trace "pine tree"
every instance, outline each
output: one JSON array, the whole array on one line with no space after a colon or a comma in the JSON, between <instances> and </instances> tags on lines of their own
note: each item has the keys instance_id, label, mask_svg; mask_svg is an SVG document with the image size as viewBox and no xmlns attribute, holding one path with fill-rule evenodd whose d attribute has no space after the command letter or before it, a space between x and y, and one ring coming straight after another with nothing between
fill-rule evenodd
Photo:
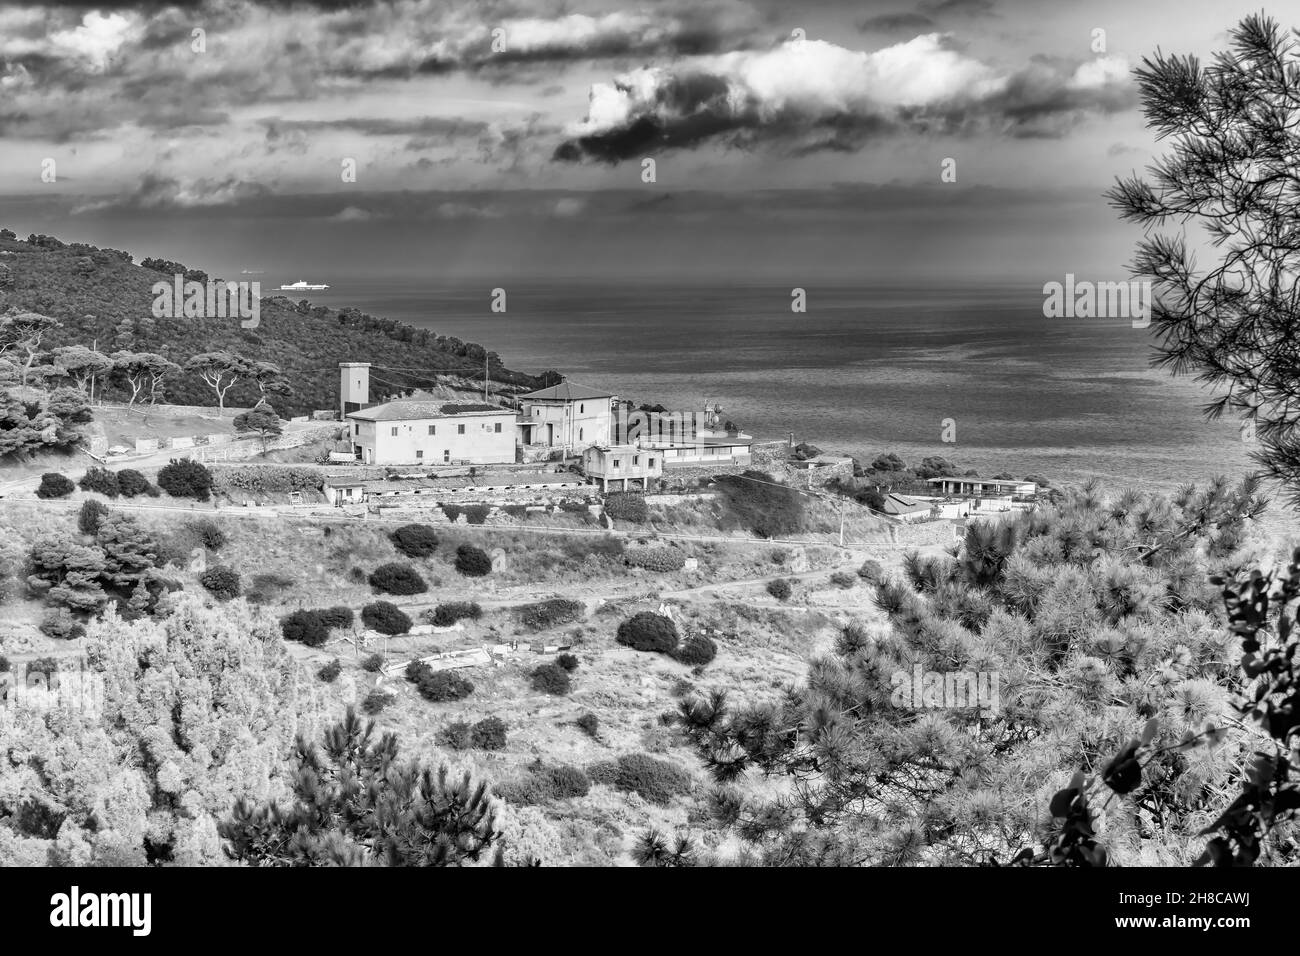
<instances>
[{"instance_id":1,"label":"pine tree","mask_svg":"<svg viewBox=\"0 0 1300 956\"><path fill-rule=\"evenodd\" d=\"M473 785L468 773L458 782L450 782L445 764L435 773L415 761L399 762L397 737L387 732L376 741L374 721L363 722L350 706L341 722L326 731L320 747L298 736L291 804L256 804L242 797L219 829L232 859L258 866L454 866L480 861L495 844L494 863L502 863L501 833L496 829L496 809L484 783Z\"/></svg>"}]
</instances>

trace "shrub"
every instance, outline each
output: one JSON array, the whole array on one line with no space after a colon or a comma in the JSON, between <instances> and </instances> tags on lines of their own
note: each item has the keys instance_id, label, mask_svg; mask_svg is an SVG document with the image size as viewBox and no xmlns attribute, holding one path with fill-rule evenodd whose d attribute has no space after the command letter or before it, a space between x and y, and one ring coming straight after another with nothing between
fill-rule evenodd
<instances>
[{"instance_id":1,"label":"shrub","mask_svg":"<svg viewBox=\"0 0 1300 956\"><path fill-rule=\"evenodd\" d=\"M362 584L367 583L367 574L362 568L353 566L349 572L349 578L353 583Z\"/></svg>"},{"instance_id":2,"label":"shrub","mask_svg":"<svg viewBox=\"0 0 1300 956\"><path fill-rule=\"evenodd\" d=\"M318 612L309 610L297 610L281 619L281 629L284 640L297 642L311 647L322 646L328 640L328 630Z\"/></svg>"},{"instance_id":3,"label":"shrub","mask_svg":"<svg viewBox=\"0 0 1300 956\"><path fill-rule=\"evenodd\" d=\"M362 609L361 616L362 621L367 627L384 634L391 635L403 634L409 631L412 621L402 610L392 603L384 601L378 601L367 605Z\"/></svg>"},{"instance_id":4,"label":"shrub","mask_svg":"<svg viewBox=\"0 0 1300 956\"><path fill-rule=\"evenodd\" d=\"M740 475L724 475L717 478L715 484L721 493L725 509L735 522L758 536L769 538L804 531L805 517L803 498L797 491L774 481L770 475L756 471L747 471Z\"/></svg>"},{"instance_id":5,"label":"shrub","mask_svg":"<svg viewBox=\"0 0 1300 956\"><path fill-rule=\"evenodd\" d=\"M322 471L306 467L292 467L269 465L246 465L219 467L212 472L212 490L217 493L249 492L255 495L287 493L293 491L317 492L323 485Z\"/></svg>"},{"instance_id":6,"label":"shrub","mask_svg":"<svg viewBox=\"0 0 1300 956\"><path fill-rule=\"evenodd\" d=\"M884 570L882 565L879 561L872 559L867 559L857 571L858 576L862 578L867 582L874 585L884 580Z\"/></svg>"},{"instance_id":7,"label":"shrub","mask_svg":"<svg viewBox=\"0 0 1300 956\"><path fill-rule=\"evenodd\" d=\"M789 581L782 578L778 578L767 583L767 591L773 597L781 601L786 601L791 597L793 590Z\"/></svg>"},{"instance_id":8,"label":"shrub","mask_svg":"<svg viewBox=\"0 0 1300 956\"><path fill-rule=\"evenodd\" d=\"M483 525L490 511L489 505L479 505L470 505L463 509L468 524L475 525Z\"/></svg>"},{"instance_id":9,"label":"shrub","mask_svg":"<svg viewBox=\"0 0 1300 956\"><path fill-rule=\"evenodd\" d=\"M624 520L638 523L645 522L648 517L648 508L643 494L627 493L609 493L604 500L604 510L611 518Z\"/></svg>"},{"instance_id":10,"label":"shrub","mask_svg":"<svg viewBox=\"0 0 1300 956\"><path fill-rule=\"evenodd\" d=\"M586 607L583 602L563 599L552 599L525 606L521 614L523 624L533 630L541 630L571 623L582 619L585 615Z\"/></svg>"},{"instance_id":11,"label":"shrub","mask_svg":"<svg viewBox=\"0 0 1300 956\"><path fill-rule=\"evenodd\" d=\"M599 730L599 720L597 716L591 713L584 713L574 722L581 730L594 739L598 736Z\"/></svg>"},{"instance_id":12,"label":"shrub","mask_svg":"<svg viewBox=\"0 0 1300 956\"><path fill-rule=\"evenodd\" d=\"M227 566L218 565L210 568L202 573L199 577L199 582L211 593L220 600L229 600L239 596L241 592L241 582L240 575L234 569Z\"/></svg>"},{"instance_id":13,"label":"shrub","mask_svg":"<svg viewBox=\"0 0 1300 956\"><path fill-rule=\"evenodd\" d=\"M362 662L362 669L371 673L378 673L383 669L385 661L384 656L379 653L374 653L367 656Z\"/></svg>"},{"instance_id":14,"label":"shrub","mask_svg":"<svg viewBox=\"0 0 1300 956\"><path fill-rule=\"evenodd\" d=\"M616 638L619 643L639 651L669 653L675 652L679 641L677 629L671 619L652 612L639 612L621 623L618 629Z\"/></svg>"},{"instance_id":15,"label":"shrub","mask_svg":"<svg viewBox=\"0 0 1300 956\"><path fill-rule=\"evenodd\" d=\"M392 562L380 566L374 570L369 577L369 585L381 593L400 595L409 595L427 592L428 588L426 582L412 566L398 562Z\"/></svg>"},{"instance_id":16,"label":"shrub","mask_svg":"<svg viewBox=\"0 0 1300 956\"><path fill-rule=\"evenodd\" d=\"M83 475L78 484L83 491L99 493L111 498L117 498L120 494L120 486L117 476L112 472L102 467L92 467Z\"/></svg>"},{"instance_id":17,"label":"shrub","mask_svg":"<svg viewBox=\"0 0 1300 956\"><path fill-rule=\"evenodd\" d=\"M652 803L665 804L674 796L687 792L690 788L690 777L684 770L670 763L652 757L646 754L635 753L619 757L616 762L616 771L613 783L616 788L637 793L644 799Z\"/></svg>"},{"instance_id":18,"label":"shrub","mask_svg":"<svg viewBox=\"0 0 1300 956\"><path fill-rule=\"evenodd\" d=\"M599 761L588 766L585 771L592 784L601 784L609 786L614 786L618 776L618 764L614 761Z\"/></svg>"},{"instance_id":19,"label":"shrub","mask_svg":"<svg viewBox=\"0 0 1300 956\"><path fill-rule=\"evenodd\" d=\"M567 653L561 653L557 658L555 663L564 670L571 673L575 671L579 668L579 661L575 654Z\"/></svg>"},{"instance_id":20,"label":"shrub","mask_svg":"<svg viewBox=\"0 0 1300 956\"><path fill-rule=\"evenodd\" d=\"M521 779L500 784L494 787L494 792L509 803L516 805L535 805L557 799L569 799L585 796L589 793L592 781L584 771L577 767L563 765L554 767L538 767Z\"/></svg>"},{"instance_id":21,"label":"shrub","mask_svg":"<svg viewBox=\"0 0 1300 956\"><path fill-rule=\"evenodd\" d=\"M228 541L226 534L216 522L207 518L202 518L190 522L186 525L190 532L201 545L208 550L219 551Z\"/></svg>"},{"instance_id":22,"label":"shrub","mask_svg":"<svg viewBox=\"0 0 1300 956\"><path fill-rule=\"evenodd\" d=\"M702 635L690 635L684 641L681 647L677 649L674 656L683 664L698 666L707 665L715 659L717 652L716 643L709 637Z\"/></svg>"},{"instance_id":23,"label":"shrub","mask_svg":"<svg viewBox=\"0 0 1300 956\"><path fill-rule=\"evenodd\" d=\"M423 558L431 556L436 552L439 542L436 532L431 526L420 524L409 524L398 528L390 534L390 539L397 550L410 558Z\"/></svg>"},{"instance_id":24,"label":"shrub","mask_svg":"<svg viewBox=\"0 0 1300 956\"><path fill-rule=\"evenodd\" d=\"M380 713L389 705L396 701L396 696L384 690L374 689L364 699L362 703L362 710L368 715L374 716Z\"/></svg>"},{"instance_id":25,"label":"shrub","mask_svg":"<svg viewBox=\"0 0 1300 956\"><path fill-rule=\"evenodd\" d=\"M478 547L466 544L458 547L455 565L457 571L463 575L476 577L488 575L492 568L492 563L488 554Z\"/></svg>"},{"instance_id":26,"label":"shrub","mask_svg":"<svg viewBox=\"0 0 1300 956\"><path fill-rule=\"evenodd\" d=\"M82 505L78 519L78 529L83 534L94 536L98 531L102 518L110 512L109 508L97 499L87 499Z\"/></svg>"},{"instance_id":27,"label":"shrub","mask_svg":"<svg viewBox=\"0 0 1300 956\"><path fill-rule=\"evenodd\" d=\"M0 653L0 673L8 673L11 669L11 665L9 659L4 655Z\"/></svg>"},{"instance_id":28,"label":"shrub","mask_svg":"<svg viewBox=\"0 0 1300 956\"><path fill-rule=\"evenodd\" d=\"M76 639L84 634L84 628L66 607L48 608L39 626L41 632L52 639L67 640Z\"/></svg>"},{"instance_id":29,"label":"shrub","mask_svg":"<svg viewBox=\"0 0 1300 956\"><path fill-rule=\"evenodd\" d=\"M460 721L454 721L443 728L435 735L435 739L438 744L451 750L465 750L471 747L471 726L468 722Z\"/></svg>"},{"instance_id":30,"label":"shrub","mask_svg":"<svg viewBox=\"0 0 1300 956\"><path fill-rule=\"evenodd\" d=\"M472 619L476 620L482 616L482 608L476 602L448 602L440 604L432 611L425 611L423 617L430 623L439 627L449 627L462 619Z\"/></svg>"},{"instance_id":31,"label":"shrub","mask_svg":"<svg viewBox=\"0 0 1300 956\"><path fill-rule=\"evenodd\" d=\"M342 667L340 660L336 658L319 668L316 676L322 681L326 683L331 683L335 681L341 673Z\"/></svg>"},{"instance_id":32,"label":"shrub","mask_svg":"<svg viewBox=\"0 0 1300 956\"><path fill-rule=\"evenodd\" d=\"M433 671L429 669L420 676L417 685L419 693L429 701L442 702L464 699L474 692L474 684L466 678L451 670Z\"/></svg>"},{"instance_id":33,"label":"shrub","mask_svg":"<svg viewBox=\"0 0 1300 956\"><path fill-rule=\"evenodd\" d=\"M854 573L845 571L837 571L831 574L830 579L831 583L842 589L851 589L857 585L857 577Z\"/></svg>"},{"instance_id":34,"label":"shrub","mask_svg":"<svg viewBox=\"0 0 1300 956\"><path fill-rule=\"evenodd\" d=\"M559 696L567 695L572 687L568 672L563 668L554 663L548 663L537 666L530 674L530 682L533 689L537 691Z\"/></svg>"},{"instance_id":35,"label":"shrub","mask_svg":"<svg viewBox=\"0 0 1300 956\"><path fill-rule=\"evenodd\" d=\"M471 744L474 748L484 750L503 750L507 743L507 728L504 722L496 717L489 717L474 724L471 730L470 737Z\"/></svg>"},{"instance_id":36,"label":"shrub","mask_svg":"<svg viewBox=\"0 0 1300 956\"><path fill-rule=\"evenodd\" d=\"M254 576L250 587L246 593L247 599L253 603L266 603L295 584L294 580L289 577L275 573L262 573Z\"/></svg>"},{"instance_id":37,"label":"shrub","mask_svg":"<svg viewBox=\"0 0 1300 956\"><path fill-rule=\"evenodd\" d=\"M76 487L70 479L59 473L44 473L36 492L38 498L45 499L65 498L72 494Z\"/></svg>"},{"instance_id":38,"label":"shrub","mask_svg":"<svg viewBox=\"0 0 1300 956\"><path fill-rule=\"evenodd\" d=\"M154 487L140 471L133 469L123 469L117 473L118 484L121 495L128 498L132 498L144 495L149 495Z\"/></svg>"},{"instance_id":39,"label":"shrub","mask_svg":"<svg viewBox=\"0 0 1300 956\"><path fill-rule=\"evenodd\" d=\"M184 498L193 498L200 501L210 500L212 485L212 474L203 464L189 459L173 459L159 471L157 482L159 487L173 497Z\"/></svg>"},{"instance_id":40,"label":"shrub","mask_svg":"<svg viewBox=\"0 0 1300 956\"><path fill-rule=\"evenodd\" d=\"M683 552L676 548L665 546L635 548L627 551L625 559L629 565L657 572L668 572L680 570L685 566L685 556Z\"/></svg>"}]
</instances>

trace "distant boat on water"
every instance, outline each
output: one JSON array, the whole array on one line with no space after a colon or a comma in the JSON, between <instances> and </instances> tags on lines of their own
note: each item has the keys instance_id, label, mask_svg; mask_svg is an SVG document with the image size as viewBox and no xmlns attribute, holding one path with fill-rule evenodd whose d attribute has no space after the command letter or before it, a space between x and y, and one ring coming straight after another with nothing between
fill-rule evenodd
<instances>
[{"instance_id":1,"label":"distant boat on water","mask_svg":"<svg viewBox=\"0 0 1300 956\"><path fill-rule=\"evenodd\" d=\"M292 284L279 286L279 291L293 292L310 291L323 291L327 290L331 287L326 284L309 284L303 280L299 280Z\"/></svg>"},{"instance_id":2,"label":"distant boat on water","mask_svg":"<svg viewBox=\"0 0 1300 956\"><path fill-rule=\"evenodd\" d=\"M266 273L261 270L241 270L241 275L262 275Z\"/></svg>"}]
</instances>

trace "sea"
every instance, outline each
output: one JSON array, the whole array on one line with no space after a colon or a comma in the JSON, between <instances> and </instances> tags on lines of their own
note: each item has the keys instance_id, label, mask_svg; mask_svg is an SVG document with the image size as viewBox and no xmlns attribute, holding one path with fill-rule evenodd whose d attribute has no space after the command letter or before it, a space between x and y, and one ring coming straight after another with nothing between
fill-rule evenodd
<instances>
[{"instance_id":1,"label":"sea","mask_svg":"<svg viewBox=\"0 0 1300 956\"><path fill-rule=\"evenodd\" d=\"M1107 487L1166 492L1219 475L1238 477L1250 471L1253 443L1235 420L1208 421L1202 408L1215 394L1200 382L1153 367L1154 338L1127 318L1045 318L1042 286L1014 284L944 286L823 284L805 288L806 311L792 311L792 289L768 284L543 279L452 281L422 277L335 277L314 302L334 307L349 306L484 345L511 368L534 373L554 368L574 382L605 388L619 396L687 412L717 403L723 416L760 440L794 439L866 462L892 451L911 464L935 454L981 474L1043 475L1058 485L1099 477ZM1269 522L1276 530L1300 528L1300 521L1279 502ZM491 311L495 289L504 289L504 311Z\"/></svg>"}]
</instances>

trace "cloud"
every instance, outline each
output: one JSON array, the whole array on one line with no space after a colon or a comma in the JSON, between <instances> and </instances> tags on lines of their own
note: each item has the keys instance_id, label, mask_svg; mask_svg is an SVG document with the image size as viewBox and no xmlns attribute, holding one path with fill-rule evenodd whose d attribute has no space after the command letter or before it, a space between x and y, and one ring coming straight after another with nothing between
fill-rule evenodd
<instances>
[{"instance_id":1,"label":"cloud","mask_svg":"<svg viewBox=\"0 0 1300 956\"><path fill-rule=\"evenodd\" d=\"M1124 60L1112 57L1079 65L1036 60L1015 73L998 69L954 49L947 35L928 34L873 52L854 51L820 40L793 40L765 51L742 51L630 72L609 83L592 86L586 118L570 126L553 158L563 161L594 160L615 163L656 151L696 148L707 143L746 148L769 143L783 145L795 153L857 149L872 137L893 131L971 133L989 130L1016 136L1060 136L1084 116L1127 108L1134 100Z\"/></svg>"},{"instance_id":2,"label":"cloud","mask_svg":"<svg viewBox=\"0 0 1300 956\"><path fill-rule=\"evenodd\" d=\"M106 210L151 210L184 209L233 205L267 196L271 192L265 185L229 177L218 179L205 178L185 180L153 173L145 175L137 188L124 197L87 203L72 209L73 215Z\"/></svg>"},{"instance_id":3,"label":"cloud","mask_svg":"<svg viewBox=\"0 0 1300 956\"><path fill-rule=\"evenodd\" d=\"M365 209L355 206L348 206L328 218L332 221L343 222L360 222L369 221L376 218L375 214Z\"/></svg>"}]
</instances>

